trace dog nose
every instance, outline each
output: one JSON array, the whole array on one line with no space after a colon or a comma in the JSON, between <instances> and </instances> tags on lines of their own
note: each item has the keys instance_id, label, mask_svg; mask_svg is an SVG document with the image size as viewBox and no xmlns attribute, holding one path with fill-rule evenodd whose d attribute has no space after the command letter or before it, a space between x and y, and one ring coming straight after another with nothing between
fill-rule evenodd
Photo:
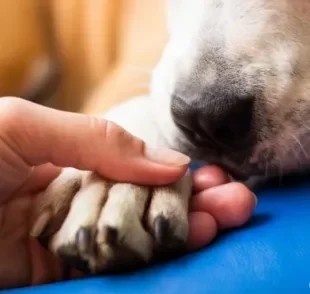
<instances>
[{"instance_id":1,"label":"dog nose","mask_svg":"<svg viewBox=\"0 0 310 294\"><path fill-rule=\"evenodd\" d=\"M224 147L229 148L233 146L238 146L244 144L251 136L254 98L250 96L243 97L231 95L219 95L215 96L210 93L195 99L188 99L175 95L172 98L171 107L172 117L179 128L192 140L196 143L202 144L213 143L218 147Z\"/></svg>"}]
</instances>

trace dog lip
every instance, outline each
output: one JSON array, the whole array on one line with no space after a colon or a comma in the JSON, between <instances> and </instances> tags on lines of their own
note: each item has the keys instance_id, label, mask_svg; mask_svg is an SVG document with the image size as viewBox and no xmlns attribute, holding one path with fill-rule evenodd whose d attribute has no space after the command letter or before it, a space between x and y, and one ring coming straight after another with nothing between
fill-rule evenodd
<instances>
[{"instance_id":1,"label":"dog lip","mask_svg":"<svg viewBox=\"0 0 310 294\"><path fill-rule=\"evenodd\" d=\"M235 165L233 165L222 162L215 161L211 162L209 160L209 164L213 164L218 166L222 168L225 171L232 176L234 180L239 181L245 181L251 176L246 171L242 170Z\"/></svg>"},{"instance_id":2,"label":"dog lip","mask_svg":"<svg viewBox=\"0 0 310 294\"><path fill-rule=\"evenodd\" d=\"M246 173L235 167L224 165L220 165L223 169L231 175L235 180L240 181L246 181L249 177L250 176Z\"/></svg>"}]
</instances>

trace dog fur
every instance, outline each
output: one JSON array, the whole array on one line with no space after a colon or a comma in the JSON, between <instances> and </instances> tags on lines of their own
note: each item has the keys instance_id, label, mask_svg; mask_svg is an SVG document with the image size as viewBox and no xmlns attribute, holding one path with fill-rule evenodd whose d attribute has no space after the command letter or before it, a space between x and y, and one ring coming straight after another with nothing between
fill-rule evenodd
<instances>
[{"instance_id":1,"label":"dog fur","mask_svg":"<svg viewBox=\"0 0 310 294\"><path fill-rule=\"evenodd\" d=\"M154 147L169 147L188 154L194 159L217 163L234 171L239 170L245 177L279 175L309 167L310 127L309 123L310 103L310 27L308 23L310 12L310 0L168 0L168 22L170 37L161 59L153 73L150 95L145 97L137 97L109 111L103 117L116 123ZM35 202L32 235L48 241L48 247L70 264L93 273L117 272L148 263L164 252L170 253L183 248L188 235L188 202L191 192L191 178L188 172L184 178L170 186L155 188L122 183L115 183L89 172L65 168L62 173ZM254 138L250 145L244 144L242 149L233 147L219 156L213 146L199 144L188 138L175 122L171 108L176 92L189 106L204 98L201 94L212 90L217 89L217 93L233 93L233 97L253 96L253 122L250 131ZM199 116L203 109L195 109L194 115Z\"/></svg>"}]
</instances>

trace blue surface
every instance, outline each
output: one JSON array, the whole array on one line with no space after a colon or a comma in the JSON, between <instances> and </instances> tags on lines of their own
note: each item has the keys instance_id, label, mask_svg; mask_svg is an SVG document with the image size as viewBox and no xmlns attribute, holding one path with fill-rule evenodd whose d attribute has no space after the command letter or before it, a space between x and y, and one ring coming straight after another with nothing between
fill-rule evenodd
<instances>
[{"instance_id":1,"label":"blue surface","mask_svg":"<svg viewBox=\"0 0 310 294\"><path fill-rule=\"evenodd\" d=\"M268 188L258 193L259 201L258 206L250 223L241 229L225 233L214 243L206 249L162 265L129 275L123 276L106 277L61 283L46 286L8 291L2 293L15 293L24 294L31 293L50 294L54 293L97 294L123 293L130 294L146 293L150 294L209 293L275 293L279 291L286 293L310 293L310 196L309 198L310 184L305 181L297 181L293 185L278 189Z\"/></svg>"}]
</instances>

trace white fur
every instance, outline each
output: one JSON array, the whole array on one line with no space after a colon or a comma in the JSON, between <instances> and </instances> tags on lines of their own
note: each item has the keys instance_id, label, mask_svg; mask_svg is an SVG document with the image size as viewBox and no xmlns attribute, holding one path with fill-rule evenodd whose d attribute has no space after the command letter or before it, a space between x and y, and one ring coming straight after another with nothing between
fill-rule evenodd
<instances>
[{"instance_id":1,"label":"white fur","mask_svg":"<svg viewBox=\"0 0 310 294\"><path fill-rule=\"evenodd\" d=\"M206 90L221 77L224 84L229 84L234 79L242 79L242 91L252 91L255 87L261 90L260 98L266 107L262 113L255 113L262 116L262 123L257 131L260 136L252 155L244 161L262 165L262 172L269 164L276 165L275 170L295 169L300 167L300 160L309 165L310 142L306 144L310 137L309 117L310 109L310 0L168 0L168 22L170 39L157 66L154 70L151 85L151 92L149 96L135 98L111 110L102 117L113 121L154 147L169 147L188 152L184 144L187 140L174 123L170 109L172 94L181 85L199 91ZM71 170L65 171L38 199L34 208L35 217L33 234L39 236L47 224L62 223L58 232L52 230L47 233L51 237L50 248L57 253L59 249L65 247L67 255L86 261L93 272L97 272L108 266L109 262L116 263L121 259L118 249L108 239L105 228L108 224L118 230L117 244L124 252L129 249L146 261L152 257L153 253L154 220L159 216L163 216L170 221L173 234L182 240L186 240L188 227L187 218L187 205L191 190L191 180L188 174L180 181L170 186L153 189L126 184L116 184L89 173ZM99 235L93 240L100 249L96 254L77 247L76 234L84 226L90 226L93 233L97 230ZM272 162L262 160L260 155L271 150L276 154ZM68 216L60 216L60 211L68 206L73 197L72 204ZM146 212L146 228L142 226L142 216ZM208 159L207 151L201 159ZM272 128L268 121L274 122ZM124 264L132 262L125 259ZM151 200L149 208L146 203Z\"/></svg>"}]
</instances>

